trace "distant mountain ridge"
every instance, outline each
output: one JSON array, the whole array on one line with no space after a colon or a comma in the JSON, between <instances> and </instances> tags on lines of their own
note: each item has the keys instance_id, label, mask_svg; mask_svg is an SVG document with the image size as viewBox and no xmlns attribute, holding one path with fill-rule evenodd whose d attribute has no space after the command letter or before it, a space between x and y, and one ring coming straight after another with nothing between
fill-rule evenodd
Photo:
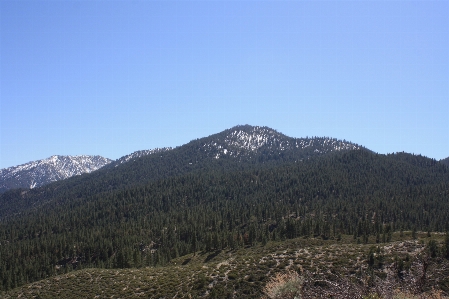
<instances>
[{"instance_id":1,"label":"distant mountain ridge","mask_svg":"<svg viewBox=\"0 0 449 299\"><path fill-rule=\"evenodd\" d=\"M0 170L0 192L15 188L28 188L32 189L52 182L66 179L74 176L92 172L112 162L113 160L99 156L80 155L82 156L67 156L55 155L45 159L34 161L17 166L6 168Z\"/></svg>"},{"instance_id":2,"label":"distant mountain ridge","mask_svg":"<svg viewBox=\"0 0 449 299\"><path fill-rule=\"evenodd\" d=\"M289 137L270 128L263 126L239 125L218 133L192 141L176 148L167 147L136 151L114 161L100 156L53 156L47 159L30 162L25 164L0 170L0 192L17 188L34 188L82 174L103 168L107 171L125 164L138 163L131 167L146 168L145 175L139 175L141 180L159 177L170 168L172 173L183 173L192 169L191 165L196 164L196 170L209 165L209 159L214 160L228 158L238 163L248 163L253 158L257 158L259 162L263 163L281 160L301 160L337 151L362 149L359 145L349 142L326 137L298 138ZM154 159L155 154L169 154L170 159L177 162L168 166L167 159ZM135 174L130 174L129 181L133 182L136 178L131 177ZM149 163L144 167L142 163ZM149 160L145 160L147 156Z\"/></svg>"}]
</instances>

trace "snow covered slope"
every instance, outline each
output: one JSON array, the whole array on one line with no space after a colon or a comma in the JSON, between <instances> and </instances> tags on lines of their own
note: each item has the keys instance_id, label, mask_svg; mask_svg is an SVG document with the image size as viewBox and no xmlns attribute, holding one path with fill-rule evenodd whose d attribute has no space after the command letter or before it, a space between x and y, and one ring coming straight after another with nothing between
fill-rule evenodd
<instances>
[{"instance_id":1,"label":"snow covered slope","mask_svg":"<svg viewBox=\"0 0 449 299\"><path fill-rule=\"evenodd\" d=\"M63 156L55 155L46 159L34 161L17 166L6 168L0 170L0 192L15 188L34 188L56 181L62 180L74 176L92 172L112 162L112 160L99 156L90 156L86 155L78 156Z\"/></svg>"}]
</instances>

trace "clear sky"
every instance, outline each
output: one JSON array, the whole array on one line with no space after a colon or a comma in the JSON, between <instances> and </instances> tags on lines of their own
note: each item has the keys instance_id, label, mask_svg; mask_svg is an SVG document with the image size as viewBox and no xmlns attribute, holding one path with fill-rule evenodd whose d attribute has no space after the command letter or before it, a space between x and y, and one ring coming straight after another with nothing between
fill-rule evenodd
<instances>
[{"instance_id":1,"label":"clear sky","mask_svg":"<svg viewBox=\"0 0 449 299\"><path fill-rule=\"evenodd\" d=\"M352 141L381 154L402 151L428 156L439 160L449 156L449 1L106 1L2 1L0 6L0 169L55 155L99 155L114 159L138 150L181 145L240 124L268 126L291 137L325 136Z\"/></svg>"}]
</instances>

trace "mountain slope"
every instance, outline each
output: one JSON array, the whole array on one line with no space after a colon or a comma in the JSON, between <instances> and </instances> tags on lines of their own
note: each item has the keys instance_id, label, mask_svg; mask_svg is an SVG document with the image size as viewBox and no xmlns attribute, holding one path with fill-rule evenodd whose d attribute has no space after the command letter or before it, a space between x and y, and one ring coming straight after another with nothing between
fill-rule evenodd
<instances>
[{"instance_id":1,"label":"mountain slope","mask_svg":"<svg viewBox=\"0 0 449 299\"><path fill-rule=\"evenodd\" d=\"M166 151L168 151L172 149L171 147L167 147L163 148L157 148L149 150L142 150L134 152L128 155L126 155L114 161L107 166L110 167L116 167L120 165L121 164L136 160L136 159L149 155L158 153L162 153Z\"/></svg>"},{"instance_id":2,"label":"mountain slope","mask_svg":"<svg viewBox=\"0 0 449 299\"><path fill-rule=\"evenodd\" d=\"M89 156L85 155L79 156L63 156L55 155L49 158L35 161L13 167L6 168L0 170L0 192L15 188L35 188L52 182L66 179L70 177L94 171L112 162L112 160L99 156Z\"/></svg>"}]
</instances>

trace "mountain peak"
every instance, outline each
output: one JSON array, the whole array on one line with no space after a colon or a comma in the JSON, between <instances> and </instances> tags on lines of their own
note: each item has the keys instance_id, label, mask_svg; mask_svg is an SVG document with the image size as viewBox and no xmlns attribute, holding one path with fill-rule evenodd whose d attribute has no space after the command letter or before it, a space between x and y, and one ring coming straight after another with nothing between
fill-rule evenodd
<instances>
[{"instance_id":1,"label":"mountain peak","mask_svg":"<svg viewBox=\"0 0 449 299\"><path fill-rule=\"evenodd\" d=\"M265 145L272 145L277 140L286 139L290 138L270 128L264 127L245 125L241 126L236 126L226 131L225 143L231 147L235 147L241 149L252 151L256 151Z\"/></svg>"},{"instance_id":2,"label":"mountain peak","mask_svg":"<svg viewBox=\"0 0 449 299\"><path fill-rule=\"evenodd\" d=\"M265 135L274 135L286 137L288 137L269 127L265 126L254 126L246 124L247 125L238 125L224 131L225 132L229 134L230 133L237 133L239 132L254 135L252 134Z\"/></svg>"},{"instance_id":3,"label":"mountain peak","mask_svg":"<svg viewBox=\"0 0 449 299\"><path fill-rule=\"evenodd\" d=\"M212 150L217 159L224 155L235 157L245 155L251 155L255 153L263 151L267 153L279 155L281 152L290 151L302 151L305 157L309 157L313 155L322 154L334 151L361 149L359 145L343 140L338 140L334 138L323 137L305 138L295 138L289 137L271 128L264 126L238 125L217 134L201 139L203 150Z\"/></svg>"}]
</instances>

